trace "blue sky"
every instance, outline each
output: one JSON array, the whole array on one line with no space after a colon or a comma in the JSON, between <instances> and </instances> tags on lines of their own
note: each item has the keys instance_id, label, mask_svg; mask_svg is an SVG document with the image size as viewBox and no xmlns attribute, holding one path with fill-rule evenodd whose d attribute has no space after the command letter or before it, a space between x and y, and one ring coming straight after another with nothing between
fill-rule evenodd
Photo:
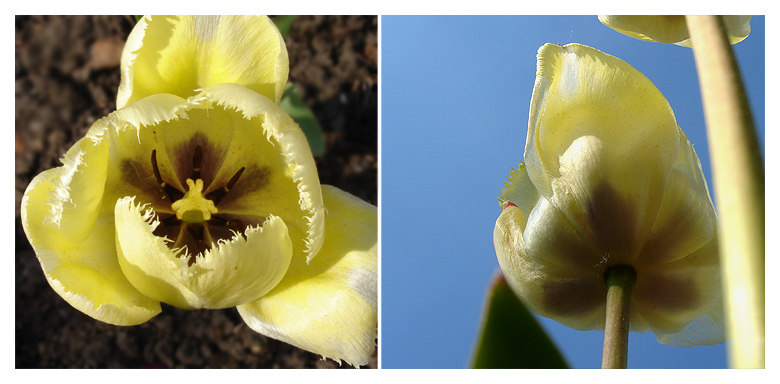
<instances>
[{"instance_id":1,"label":"blue sky","mask_svg":"<svg viewBox=\"0 0 780 384\"><path fill-rule=\"evenodd\" d=\"M382 237L381 361L384 368L467 368L480 318L486 286L498 267L492 243L493 226L500 212L496 199L510 170L522 160L527 131L529 105L535 77L537 49L545 43L582 43L623 59L648 77L669 100L678 122L696 149L712 191L710 164L697 76L690 48L644 42L622 35L601 24L595 16L527 16L461 17L383 16L381 20L382 181L381 185ZM658 344L652 334L631 334L629 341L629 368L726 368L725 345L678 348ZM751 19L752 35L734 47L744 78L762 148L764 144L764 84L765 64L764 16ZM603 331L574 331L551 320L538 318L573 368L600 368Z\"/></svg>"}]
</instances>

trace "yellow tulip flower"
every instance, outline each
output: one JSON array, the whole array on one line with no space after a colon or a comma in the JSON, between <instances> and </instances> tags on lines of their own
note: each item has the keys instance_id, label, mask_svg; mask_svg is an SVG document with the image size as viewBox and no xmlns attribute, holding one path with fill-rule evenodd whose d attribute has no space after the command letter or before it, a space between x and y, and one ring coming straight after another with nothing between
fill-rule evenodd
<instances>
[{"instance_id":1,"label":"yellow tulip flower","mask_svg":"<svg viewBox=\"0 0 780 384\"><path fill-rule=\"evenodd\" d=\"M247 324L258 332L321 355L357 366L366 364L375 348L377 313L377 208L337 188L320 185L314 160L303 132L279 106L274 93L266 95L241 84L225 82L201 89L186 98L170 93L157 93L137 99L100 120L65 154L62 167L45 171L32 180L21 202L22 225L52 288L74 307L97 320L118 325L137 325L160 313L162 302L184 309L236 307ZM123 73L136 73L136 84L127 100L134 100L141 90L138 70L123 68ZM253 42L238 39L235 51L244 55ZM147 36L153 34L151 24L147 25Z\"/></svg>"},{"instance_id":2,"label":"yellow tulip flower","mask_svg":"<svg viewBox=\"0 0 780 384\"><path fill-rule=\"evenodd\" d=\"M625 35L646 41L674 44L690 48L691 44L685 16L681 15L650 16L644 15L627 15L623 16L609 15L600 15L599 20L605 25ZM750 33L750 16L724 16L723 18L730 41L732 45L744 40Z\"/></svg>"},{"instance_id":3,"label":"yellow tulip flower","mask_svg":"<svg viewBox=\"0 0 780 384\"><path fill-rule=\"evenodd\" d=\"M668 102L648 79L622 60L586 46L575 44L563 46L548 44L539 49L536 80L531 103L524 164L513 170L499 199L503 208L494 229L494 244L501 267L511 287L533 312L579 330L604 329L606 294L605 272L612 266L629 265L637 275L630 307L630 330L638 332L653 331L660 343L681 346L721 343L724 339L715 213L696 153L677 123Z\"/></svg>"}]
</instances>

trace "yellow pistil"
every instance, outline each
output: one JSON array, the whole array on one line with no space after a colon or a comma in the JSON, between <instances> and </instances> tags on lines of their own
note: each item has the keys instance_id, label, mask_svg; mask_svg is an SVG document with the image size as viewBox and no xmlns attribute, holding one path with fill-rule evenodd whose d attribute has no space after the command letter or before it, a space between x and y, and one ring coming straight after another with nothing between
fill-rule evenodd
<instances>
[{"instance_id":1,"label":"yellow pistil","mask_svg":"<svg viewBox=\"0 0 780 384\"><path fill-rule=\"evenodd\" d=\"M203 180L197 179L194 183L192 179L187 179L186 181L189 187L189 191L185 194L183 198L173 203L171 207L176 213L176 217L180 220L190 223L201 223L210 219L212 214L219 213L213 201L205 198L202 193L203 187Z\"/></svg>"}]
</instances>

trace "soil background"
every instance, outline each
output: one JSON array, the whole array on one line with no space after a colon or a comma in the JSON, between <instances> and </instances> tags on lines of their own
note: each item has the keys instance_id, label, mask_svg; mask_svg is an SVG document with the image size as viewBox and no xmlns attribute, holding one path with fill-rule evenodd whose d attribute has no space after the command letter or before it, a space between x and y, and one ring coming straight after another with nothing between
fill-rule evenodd
<instances>
[{"instance_id":1,"label":"soil background","mask_svg":"<svg viewBox=\"0 0 780 384\"><path fill-rule=\"evenodd\" d=\"M130 16L17 16L15 20L15 218L16 261L15 324L15 367L23 368L351 368L262 335L247 328L236 309L185 311L163 304L163 312L142 325L130 327L113 326L93 319L73 308L50 288L21 226L19 212L20 200L30 180L41 172L61 165L60 159L70 147L86 133L92 123L115 110L115 97L120 80L119 60L124 43L136 21ZM378 164L377 151L377 16L301 16L295 20L286 39L291 68L289 77L317 117L325 135L326 153L316 159L321 183L336 186L376 205ZM366 368L377 368L376 352Z\"/></svg>"}]
</instances>

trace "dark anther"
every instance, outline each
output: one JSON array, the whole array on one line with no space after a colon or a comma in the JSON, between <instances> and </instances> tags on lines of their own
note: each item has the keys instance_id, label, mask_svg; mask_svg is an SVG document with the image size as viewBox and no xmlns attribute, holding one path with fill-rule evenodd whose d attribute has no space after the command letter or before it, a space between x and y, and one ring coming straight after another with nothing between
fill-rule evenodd
<instances>
[{"instance_id":1,"label":"dark anther","mask_svg":"<svg viewBox=\"0 0 780 384\"><path fill-rule=\"evenodd\" d=\"M224 188L227 193L235 184L245 169L245 167L242 167L231 179L228 183Z\"/></svg>"},{"instance_id":2,"label":"dark anther","mask_svg":"<svg viewBox=\"0 0 780 384\"><path fill-rule=\"evenodd\" d=\"M158 166L156 158L156 150L152 150L151 160L154 174L156 178L157 183L162 187L165 187L165 183L162 179Z\"/></svg>"},{"instance_id":3,"label":"dark anther","mask_svg":"<svg viewBox=\"0 0 780 384\"><path fill-rule=\"evenodd\" d=\"M159 170L157 161L156 156L156 150L153 150L152 153L151 160L153 168L153 172L155 176L157 182L160 187L160 192L163 192L165 196L162 197L162 199L169 199L169 201L174 202L184 196L184 194L174 187L168 184L163 180Z\"/></svg>"},{"instance_id":4,"label":"dark anther","mask_svg":"<svg viewBox=\"0 0 780 384\"><path fill-rule=\"evenodd\" d=\"M219 203L235 184L238 180L245 169L243 166L230 180L225 187L215 190L209 193L205 196L207 199L212 200L215 205L219 204Z\"/></svg>"},{"instance_id":5,"label":"dark anther","mask_svg":"<svg viewBox=\"0 0 780 384\"><path fill-rule=\"evenodd\" d=\"M203 151L200 146L196 146L194 151L193 160L193 172L192 179L195 180L200 179L201 177L200 169L203 157Z\"/></svg>"}]
</instances>

